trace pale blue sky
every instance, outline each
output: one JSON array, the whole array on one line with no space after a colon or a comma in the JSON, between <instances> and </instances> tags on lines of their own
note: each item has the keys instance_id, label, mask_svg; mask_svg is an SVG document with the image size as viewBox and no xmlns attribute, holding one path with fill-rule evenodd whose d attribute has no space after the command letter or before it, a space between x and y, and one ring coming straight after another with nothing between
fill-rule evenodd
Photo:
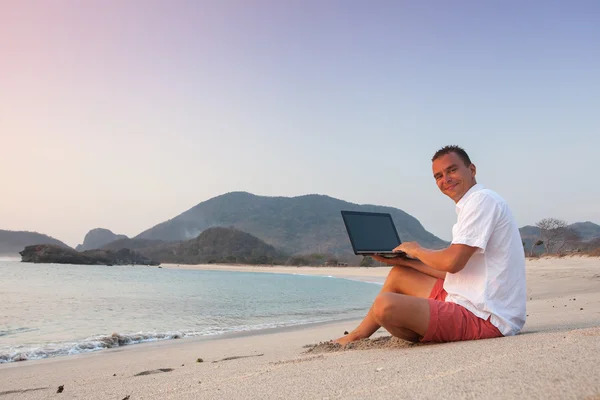
<instances>
[{"instance_id":1,"label":"pale blue sky","mask_svg":"<svg viewBox=\"0 0 600 400\"><path fill-rule=\"evenodd\" d=\"M589 220L600 224L600 190L591 173L600 147L600 3L593 1L361 1L30 1L0 1L0 137L3 151L0 160L0 229L41 231L76 246L90 228L103 227L132 236L205 200L230 191L242 190L262 195L293 196L317 192L353 202L386 205L400 208L419 219L427 230L447 240L456 217L452 201L438 192L431 173L431 156L441 145L462 144L478 167L478 180L507 199L521 226L552 216L572 222Z\"/></svg>"}]
</instances>

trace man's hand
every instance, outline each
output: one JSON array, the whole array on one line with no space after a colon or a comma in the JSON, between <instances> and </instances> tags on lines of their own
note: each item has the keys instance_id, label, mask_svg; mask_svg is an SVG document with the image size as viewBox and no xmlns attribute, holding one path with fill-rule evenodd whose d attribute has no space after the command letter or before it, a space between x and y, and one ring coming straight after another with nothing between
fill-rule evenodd
<instances>
[{"instance_id":1,"label":"man's hand","mask_svg":"<svg viewBox=\"0 0 600 400\"><path fill-rule=\"evenodd\" d=\"M415 258L419 258L417 257L417 253L420 249L421 251L421 246L416 242L405 242L396 247L393 251L396 252L402 252L406 253L409 257Z\"/></svg>"},{"instance_id":2,"label":"man's hand","mask_svg":"<svg viewBox=\"0 0 600 400\"><path fill-rule=\"evenodd\" d=\"M403 251L408 257L420 260L421 263L435 270L443 272L456 273L462 270L465 266L470 258L478 248L461 244L452 244L447 248L440 250L432 250L421 247L417 242L406 242L397 247L392 251Z\"/></svg>"}]
</instances>

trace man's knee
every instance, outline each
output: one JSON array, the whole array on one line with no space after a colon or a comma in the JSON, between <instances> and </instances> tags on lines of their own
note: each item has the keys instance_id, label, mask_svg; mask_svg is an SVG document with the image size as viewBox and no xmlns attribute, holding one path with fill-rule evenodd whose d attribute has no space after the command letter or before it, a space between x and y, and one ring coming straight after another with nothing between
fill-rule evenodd
<instances>
[{"instance_id":1,"label":"man's knee","mask_svg":"<svg viewBox=\"0 0 600 400\"><path fill-rule=\"evenodd\" d=\"M423 336L427 329L430 317L429 304L427 300L401 294L385 292L378 295L375 299L372 310L375 321L380 325L387 329L391 327L395 329L405 329L415 333L415 334Z\"/></svg>"},{"instance_id":2,"label":"man's knee","mask_svg":"<svg viewBox=\"0 0 600 400\"><path fill-rule=\"evenodd\" d=\"M410 280L410 274L409 267L401 266L395 266L389 271L388 275L387 284L386 288L391 292L400 293L405 293L404 287L406 283Z\"/></svg>"},{"instance_id":3,"label":"man's knee","mask_svg":"<svg viewBox=\"0 0 600 400\"><path fill-rule=\"evenodd\" d=\"M386 320L392 312L393 306L392 298L396 295L392 293L380 293L375 299L373 306L373 311L374 317L378 323L380 323Z\"/></svg>"}]
</instances>

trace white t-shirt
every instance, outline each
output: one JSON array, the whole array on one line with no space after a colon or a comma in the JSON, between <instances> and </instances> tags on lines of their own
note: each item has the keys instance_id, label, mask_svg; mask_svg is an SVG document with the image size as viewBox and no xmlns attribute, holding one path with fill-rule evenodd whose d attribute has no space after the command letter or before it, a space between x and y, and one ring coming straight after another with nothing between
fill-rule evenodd
<instances>
[{"instance_id":1,"label":"white t-shirt","mask_svg":"<svg viewBox=\"0 0 600 400\"><path fill-rule=\"evenodd\" d=\"M458 217L457 222L453 227L453 237L452 244L462 244L479 248L472 256L462 270L456 273L447 273L444 284L444 288L448 294L445 300L461 305L477 316L486 320L490 317L490 322L499 329L504 336L515 335L522 329L526 318L526 290L524 249L517 224L506 202L495 192L485 188L480 184L476 184L455 204Z\"/></svg>"}]
</instances>

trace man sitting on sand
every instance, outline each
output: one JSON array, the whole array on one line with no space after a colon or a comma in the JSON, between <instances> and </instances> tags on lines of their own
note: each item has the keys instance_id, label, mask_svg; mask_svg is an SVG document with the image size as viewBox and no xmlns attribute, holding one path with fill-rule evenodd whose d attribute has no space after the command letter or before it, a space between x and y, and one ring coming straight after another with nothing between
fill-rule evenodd
<instances>
[{"instance_id":1,"label":"man sitting on sand","mask_svg":"<svg viewBox=\"0 0 600 400\"><path fill-rule=\"evenodd\" d=\"M405 252L411 259L373 257L393 267L366 317L357 328L335 342L343 344L369 337L382 326L394 336L413 342L443 342L491 338L518 334L525 322L526 306L525 258L518 226L506 202L496 193L475 182L476 168L465 151L457 146L445 146L434 154L432 161L433 175L440 190L456 203L457 221L452 230L453 238L450 246L442 250L425 249L415 242L405 242L393 250Z\"/></svg>"}]
</instances>

